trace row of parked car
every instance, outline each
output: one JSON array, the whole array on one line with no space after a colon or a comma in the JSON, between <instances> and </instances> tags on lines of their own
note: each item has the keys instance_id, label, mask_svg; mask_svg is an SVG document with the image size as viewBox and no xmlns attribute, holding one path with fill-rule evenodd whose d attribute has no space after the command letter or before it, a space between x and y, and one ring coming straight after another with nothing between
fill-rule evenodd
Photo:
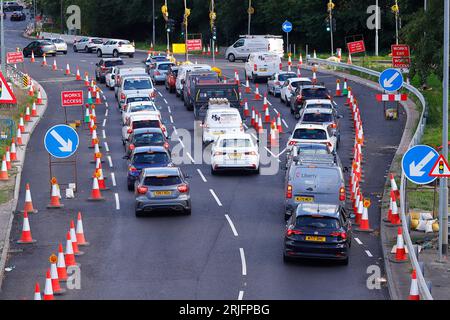
<instances>
[{"instance_id":1,"label":"row of parked car","mask_svg":"<svg viewBox=\"0 0 450 320\"><path fill-rule=\"evenodd\" d=\"M128 40L118 39L110 39L104 40L100 38L82 37L82 38L75 40L73 44L73 51L77 52L96 53L98 57L111 56L116 58L122 56L128 56L133 59L135 52L135 45Z\"/></svg>"}]
</instances>

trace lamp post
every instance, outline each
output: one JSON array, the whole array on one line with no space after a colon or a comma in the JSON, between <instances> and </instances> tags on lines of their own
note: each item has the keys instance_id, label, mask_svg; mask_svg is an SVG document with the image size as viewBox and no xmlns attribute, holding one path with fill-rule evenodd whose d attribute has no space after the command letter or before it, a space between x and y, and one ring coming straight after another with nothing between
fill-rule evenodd
<instances>
[{"instance_id":1,"label":"lamp post","mask_svg":"<svg viewBox=\"0 0 450 320\"><path fill-rule=\"evenodd\" d=\"M187 8L187 0L184 0L184 9L185 7L184 18L185 36L185 60L188 61L189 57L187 48L188 32L188 18L190 14L190 10L191 9Z\"/></svg>"},{"instance_id":2,"label":"lamp post","mask_svg":"<svg viewBox=\"0 0 450 320\"><path fill-rule=\"evenodd\" d=\"M333 35L333 21L332 12L335 6L335 4L331 1L333 0L329 0L329 3L327 4L327 8L329 15L330 34L331 42L331 56L335 55L334 54L334 50Z\"/></svg>"},{"instance_id":3,"label":"lamp post","mask_svg":"<svg viewBox=\"0 0 450 320\"><path fill-rule=\"evenodd\" d=\"M248 15L248 35L250 35L251 31L251 21L252 9L253 9L251 5L252 1L250 0L249 0Z\"/></svg>"},{"instance_id":4,"label":"lamp post","mask_svg":"<svg viewBox=\"0 0 450 320\"><path fill-rule=\"evenodd\" d=\"M1 34L0 38L1 46L1 70L4 75L6 71L6 65L5 61L6 57L5 51L4 32L4 4L3 0L2 0L0 6L1 15L0 22Z\"/></svg>"}]
</instances>

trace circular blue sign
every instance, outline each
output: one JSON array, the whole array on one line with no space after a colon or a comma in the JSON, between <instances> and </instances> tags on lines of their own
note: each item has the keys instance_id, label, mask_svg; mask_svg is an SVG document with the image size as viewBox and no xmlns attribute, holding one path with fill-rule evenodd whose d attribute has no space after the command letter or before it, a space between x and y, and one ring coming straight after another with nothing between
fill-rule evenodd
<instances>
[{"instance_id":1,"label":"circular blue sign","mask_svg":"<svg viewBox=\"0 0 450 320\"><path fill-rule=\"evenodd\" d=\"M407 179L416 184L428 184L434 181L436 177L429 176L439 157L439 153L431 147L424 145L418 145L408 150L403 157L402 162L402 169Z\"/></svg>"},{"instance_id":2,"label":"circular blue sign","mask_svg":"<svg viewBox=\"0 0 450 320\"><path fill-rule=\"evenodd\" d=\"M285 32L288 33L292 31L293 27L292 23L286 20L282 25L282 29L284 33Z\"/></svg>"},{"instance_id":3,"label":"circular blue sign","mask_svg":"<svg viewBox=\"0 0 450 320\"><path fill-rule=\"evenodd\" d=\"M385 70L380 74L379 81L380 86L385 90L389 92L393 92L398 90L402 88L403 84L403 77L400 71L396 69L391 68Z\"/></svg>"},{"instance_id":4,"label":"circular blue sign","mask_svg":"<svg viewBox=\"0 0 450 320\"><path fill-rule=\"evenodd\" d=\"M50 128L46 133L44 139L44 145L48 153L53 157L62 159L67 158L71 156L75 153L78 148L79 144L79 137L76 131L71 127L67 125L57 125Z\"/></svg>"}]
</instances>

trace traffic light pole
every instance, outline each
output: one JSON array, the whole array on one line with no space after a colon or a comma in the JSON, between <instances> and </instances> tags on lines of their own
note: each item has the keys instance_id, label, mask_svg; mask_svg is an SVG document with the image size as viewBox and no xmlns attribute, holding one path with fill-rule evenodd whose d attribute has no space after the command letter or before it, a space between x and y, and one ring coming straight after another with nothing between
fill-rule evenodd
<instances>
[{"instance_id":1,"label":"traffic light pole","mask_svg":"<svg viewBox=\"0 0 450 320\"><path fill-rule=\"evenodd\" d=\"M1 15L0 22L1 34L0 38L1 46L1 70L4 75L6 72L6 63L5 58L6 60L6 53L5 55L6 50L5 50L4 31L4 1L2 0L0 6Z\"/></svg>"},{"instance_id":2,"label":"traffic light pole","mask_svg":"<svg viewBox=\"0 0 450 320\"><path fill-rule=\"evenodd\" d=\"M334 54L334 49L333 32L333 22L332 13L332 9L329 10L330 31L331 45L331 56L335 55Z\"/></svg>"},{"instance_id":3,"label":"traffic light pole","mask_svg":"<svg viewBox=\"0 0 450 320\"><path fill-rule=\"evenodd\" d=\"M187 51L188 34L188 17L186 16L187 2L188 1L184 0L185 15L184 20L185 18L185 26L184 24L185 30L185 61L187 61L189 60L188 49Z\"/></svg>"},{"instance_id":4,"label":"traffic light pole","mask_svg":"<svg viewBox=\"0 0 450 320\"><path fill-rule=\"evenodd\" d=\"M214 22L213 20L211 25L212 43L212 52L213 66L215 66L215 32L215 27ZM214 0L211 0L211 12L214 12Z\"/></svg>"}]
</instances>

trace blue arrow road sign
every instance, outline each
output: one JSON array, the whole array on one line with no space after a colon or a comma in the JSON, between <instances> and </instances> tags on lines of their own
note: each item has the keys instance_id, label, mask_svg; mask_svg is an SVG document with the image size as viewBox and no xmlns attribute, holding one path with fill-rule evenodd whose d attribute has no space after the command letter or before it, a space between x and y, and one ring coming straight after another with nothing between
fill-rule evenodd
<instances>
[{"instance_id":1,"label":"blue arrow road sign","mask_svg":"<svg viewBox=\"0 0 450 320\"><path fill-rule=\"evenodd\" d=\"M67 158L73 155L76 151L79 145L79 137L76 131L71 127L67 125L56 125L49 129L46 134L44 138L44 144L46 149L49 154L56 158L61 158L59 159Z\"/></svg>"},{"instance_id":2,"label":"blue arrow road sign","mask_svg":"<svg viewBox=\"0 0 450 320\"><path fill-rule=\"evenodd\" d=\"M390 68L383 71L380 75L379 79L379 83L383 89L389 92L397 91L398 90L402 88L403 84L403 77L400 71L399 70Z\"/></svg>"},{"instance_id":3,"label":"blue arrow road sign","mask_svg":"<svg viewBox=\"0 0 450 320\"><path fill-rule=\"evenodd\" d=\"M292 31L293 27L292 23L286 20L282 25L282 29L284 33L285 32L288 33Z\"/></svg>"},{"instance_id":4,"label":"blue arrow road sign","mask_svg":"<svg viewBox=\"0 0 450 320\"><path fill-rule=\"evenodd\" d=\"M424 145L418 145L408 150L403 157L402 162L402 169L408 179L412 182L416 184L427 184L433 182L436 178L429 175L431 172L439 156L438 152L434 149L428 146Z\"/></svg>"}]
</instances>

